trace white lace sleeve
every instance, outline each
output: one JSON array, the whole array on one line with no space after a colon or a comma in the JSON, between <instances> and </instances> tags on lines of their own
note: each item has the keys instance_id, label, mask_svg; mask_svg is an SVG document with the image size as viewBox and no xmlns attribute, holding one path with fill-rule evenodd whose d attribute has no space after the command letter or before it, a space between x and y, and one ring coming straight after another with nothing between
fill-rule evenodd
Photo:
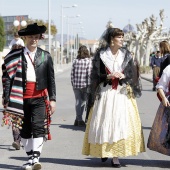
<instances>
[{"instance_id":1,"label":"white lace sleeve","mask_svg":"<svg viewBox=\"0 0 170 170\"><path fill-rule=\"evenodd\" d=\"M168 92L170 79L170 65L169 65L164 69L163 73L156 86L157 89L160 88L164 90L166 92Z\"/></svg>"}]
</instances>

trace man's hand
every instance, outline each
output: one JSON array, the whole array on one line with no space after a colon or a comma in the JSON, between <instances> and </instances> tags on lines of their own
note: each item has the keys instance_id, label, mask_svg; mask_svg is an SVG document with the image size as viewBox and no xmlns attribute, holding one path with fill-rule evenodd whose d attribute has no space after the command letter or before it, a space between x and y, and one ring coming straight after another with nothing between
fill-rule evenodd
<instances>
[{"instance_id":1,"label":"man's hand","mask_svg":"<svg viewBox=\"0 0 170 170\"><path fill-rule=\"evenodd\" d=\"M9 102L6 103L6 105L3 97L2 99L2 104L4 108L7 108Z\"/></svg>"},{"instance_id":2,"label":"man's hand","mask_svg":"<svg viewBox=\"0 0 170 170\"><path fill-rule=\"evenodd\" d=\"M56 108L56 102L54 101L50 101L50 107L51 115L55 112Z\"/></svg>"}]
</instances>

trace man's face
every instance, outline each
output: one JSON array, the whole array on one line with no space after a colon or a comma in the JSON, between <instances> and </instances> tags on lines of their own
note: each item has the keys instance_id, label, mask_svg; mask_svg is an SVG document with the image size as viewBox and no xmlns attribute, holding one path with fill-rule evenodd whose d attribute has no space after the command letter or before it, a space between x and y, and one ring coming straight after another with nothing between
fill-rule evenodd
<instances>
[{"instance_id":1,"label":"man's face","mask_svg":"<svg viewBox=\"0 0 170 170\"><path fill-rule=\"evenodd\" d=\"M34 47L34 48L38 46L38 43L40 38L40 34L35 34L37 35L31 35L25 36L26 43L28 47Z\"/></svg>"}]
</instances>

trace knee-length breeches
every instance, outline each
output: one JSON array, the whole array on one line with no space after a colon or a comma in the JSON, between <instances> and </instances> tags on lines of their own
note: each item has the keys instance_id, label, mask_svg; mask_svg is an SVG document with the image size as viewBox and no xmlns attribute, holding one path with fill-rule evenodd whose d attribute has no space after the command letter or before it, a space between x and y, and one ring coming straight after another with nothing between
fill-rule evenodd
<instances>
[{"instance_id":1,"label":"knee-length breeches","mask_svg":"<svg viewBox=\"0 0 170 170\"><path fill-rule=\"evenodd\" d=\"M24 116L22 128L21 133L21 137L27 139L33 137L33 138L44 137L45 135L45 130L44 125L45 117L46 107L44 99L44 97L39 97L41 98L34 98L24 99Z\"/></svg>"}]
</instances>

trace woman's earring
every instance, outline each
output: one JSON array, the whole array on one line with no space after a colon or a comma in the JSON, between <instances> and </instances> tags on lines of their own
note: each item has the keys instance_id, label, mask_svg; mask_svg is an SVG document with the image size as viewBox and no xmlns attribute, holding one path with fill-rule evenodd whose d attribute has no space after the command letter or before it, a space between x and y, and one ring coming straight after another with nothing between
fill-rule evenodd
<instances>
[{"instance_id":1,"label":"woman's earring","mask_svg":"<svg viewBox=\"0 0 170 170\"><path fill-rule=\"evenodd\" d=\"M113 40L111 40L111 46L114 46Z\"/></svg>"}]
</instances>

